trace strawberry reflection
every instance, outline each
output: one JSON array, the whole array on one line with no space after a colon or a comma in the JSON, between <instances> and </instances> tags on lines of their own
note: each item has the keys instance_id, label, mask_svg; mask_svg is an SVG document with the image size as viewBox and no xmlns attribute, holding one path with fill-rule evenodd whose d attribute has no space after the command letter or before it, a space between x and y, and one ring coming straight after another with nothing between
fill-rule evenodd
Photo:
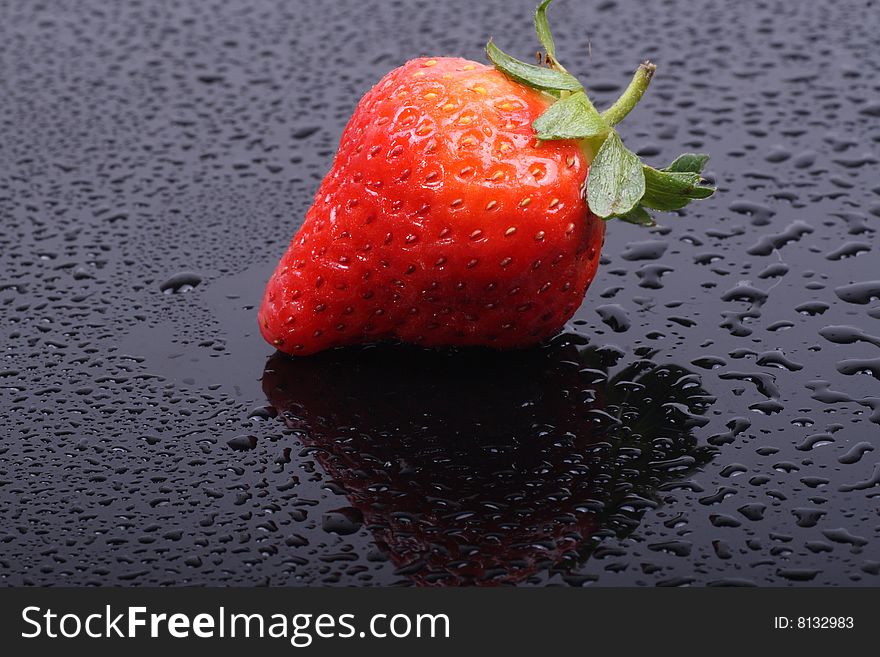
<instances>
[{"instance_id":1,"label":"strawberry reflection","mask_svg":"<svg viewBox=\"0 0 880 657\"><path fill-rule=\"evenodd\" d=\"M565 335L539 349L504 353L478 350L428 351L396 346L377 346L333 351L296 360L279 353L268 360L263 379L263 390L288 427L300 430L321 466L362 514L378 545L402 572L418 585L481 585L519 582L544 569L567 574L606 535L624 536L636 526L645 510L654 505L657 488L687 475L711 458L710 450L698 446L691 429L708 421L702 416L711 401L694 374L676 365L658 364L648 358L626 358L614 348L593 348L578 336Z\"/></svg>"}]
</instances>

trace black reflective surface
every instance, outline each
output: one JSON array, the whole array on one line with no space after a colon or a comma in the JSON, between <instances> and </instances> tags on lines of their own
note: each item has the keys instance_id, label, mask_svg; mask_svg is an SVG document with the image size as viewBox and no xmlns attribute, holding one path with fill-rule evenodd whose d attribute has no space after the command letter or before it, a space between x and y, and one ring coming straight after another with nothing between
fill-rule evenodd
<instances>
[{"instance_id":1,"label":"black reflective surface","mask_svg":"<svg viewBox=\"0 0 880 657\"><path fill-rule=\"evenodd\" d=\"M658 491L671 489L711 459L712 448L698 446L691 430L709 422L702 416L713 400L700 386L698 376L674 365L658 365L645 356L621 368L615 367L625 354L613 348L594 348L575 336L562 336L544 347L510 354L479 350L431 351L394 346L342 350L303 360L277 354L267 364L262 385L272 405L352 505L324 518L324 530L346 535L364 525L374 537L377 559L389 558L398 571L420 585L510 584L548 570L575 584L590 580L577 574L577 567L607 536L628 537L647 509L656 508ZM688 550L682 542L657 543L658 549Z\"/></svg>"},{"instance_id":2,"label":"black reflective surface","mask_svg":"<svg viewBox=\"0 0 880 657\"><path fill-rule=\"evenodd\" d=\"M256 331L255 316L264 281L287 245L333 155L340 131L361 94L393 66L422 53L478 58L489 34L523 57L535 47L528 2L177 3L8 3L0 9L0 478L0 580L7 584L595 584L877 585L880 572L880 295L876 227L880 212L880 100L876 38L880 15L871 3L557 2L552 11L557 44L600 104L616 97L637 62L648 56L660 65L653 87L623 128L628 144L659 164L688 149L709 152L718 195L651 230L610 225L598 276L566 334L541 349L504 358L481 352L435 354L383 348L346 351L297 362L273 356Z\"/></svg>"}]
</instances>

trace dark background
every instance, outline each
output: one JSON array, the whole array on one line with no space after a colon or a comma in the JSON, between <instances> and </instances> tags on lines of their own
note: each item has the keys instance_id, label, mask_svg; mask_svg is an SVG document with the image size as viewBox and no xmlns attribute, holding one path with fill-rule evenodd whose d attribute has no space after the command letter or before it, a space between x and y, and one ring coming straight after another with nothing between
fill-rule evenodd
<instances>
[{"instance_id":1,"label":"dark background","mask_svg":"<svg viewBox=\"0 0 880 657\"><path fill-rule=\"evenodd\" d=\"M424 563L404 567L372 539L377 530L356 506L366 503L316 459L315 441L333 440L332 417L304 408L298 430L273 419L259 381L272 350L259 338L254 318L264 282L299 223L334 153L338 138L359 97L392 67L418 55L463 55L480 61L487 36L524 59L538 47L530 24L534 0L488 2L0 2L0 581L6 584L351 584L418 583ZM561 566L537 560L516 579L526 584L638 584L877 585L880 565L878 433L880 429L880 284L840 289L878 279L875 225L880 214L878 6L870 2L558 2L550 11L560 57L584 81L600 109L617 96L639 60L649 57L660 66L651 90L621 130L628 144L654 163L666 163L683 150L708 152L720 193L649 231L620 223L609 226L603 265L565 340L621 370L645 357L696 373L712 402L699 411L708 424L680 427L685 460L672 464L637 458L635 479L648 485L579 499L575 488L547 494L566 508L534 525L545 539L575 516L598 513L593 536L581 529ZM435 442L442 439L444 405L412 398L368 428L369 438L401 434ZM567 399L563 412L538 403L536 412L577 416L579 382L550 383L535 399ZM569 439L527 419L504 440ZM628 453L600 456L626 483ZM617 446L627 433L613 430L598 443ZM636 411L651 391L632 387ZM339 425L340 436L358 435L358 427Z\"/></svg>"}]
</instances>

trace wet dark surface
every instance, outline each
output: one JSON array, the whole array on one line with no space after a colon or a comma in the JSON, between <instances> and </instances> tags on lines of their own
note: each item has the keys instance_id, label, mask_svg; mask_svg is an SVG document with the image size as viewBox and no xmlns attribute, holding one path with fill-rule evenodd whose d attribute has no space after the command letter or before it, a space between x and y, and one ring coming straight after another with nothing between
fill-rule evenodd
<instances>
[{"instance_id":1,"label":"wet dark surface","mask_svg":"<svg viewBox=\"0 0 880 657\"><path fill-rule=\"evenodd\" d=\"M418 54L462 55L477 59L488 35L523 57L536 47L527 2L372 3L200 3L8 3L0 11L0 299L0 577L5 584L446 584L484 582L623 585L643 584L876 585L880 582L880 292L876 227L880 213L880 92L876 43L880 13L873 3L694 3L559 2L550 13L562 58L589 84L599 106L614 98L639 60L649 56L661 67L648 95L622 129L629 145L662 164L683 150L708 151L719 194L648 231L620 223L609 227L600 273L566 335L539 349L502 358L480 352L430 354L384 348L336 353L297 363L275 357L256 331L255 316L263 284L304 214L357 99L390 68Z\"/></svg>"}]
</instances>

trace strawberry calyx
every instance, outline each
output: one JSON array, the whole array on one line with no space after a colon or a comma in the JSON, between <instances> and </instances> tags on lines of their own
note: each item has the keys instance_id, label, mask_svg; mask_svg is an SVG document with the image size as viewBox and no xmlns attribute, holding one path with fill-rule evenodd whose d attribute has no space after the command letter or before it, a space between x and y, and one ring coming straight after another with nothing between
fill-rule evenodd
<instances>
[{"instance_id":1,"label":"strawberry calyx","mask_svg":"<svg viewBox=\"0 0 880 657\"><path fill-rule=\"evenodd\" d=\"M506 54L491 39L486 46L487 56L496 68L515 81L557 99L531 124L538 140L576 139L591 165L583 195L592 213L606 220L617 218L630 223L653 227L655 222L648 210L675 211L683 208L692 201L707 198L715 192L715 188L707 185L701 174L708 159L706 154L684 153L665 168L655 168L643 163L637 155L626 147L615 128L635 107L647 89L656 71L656 66L647 60L639 66L627 88L609 108L600 113L590 100L584 86L558 60L547 17L547 10L552 0L542 0L535 12L535 28L545 53L539 57L543 65L529 64Z\"/></svg>"}]
</instances>

